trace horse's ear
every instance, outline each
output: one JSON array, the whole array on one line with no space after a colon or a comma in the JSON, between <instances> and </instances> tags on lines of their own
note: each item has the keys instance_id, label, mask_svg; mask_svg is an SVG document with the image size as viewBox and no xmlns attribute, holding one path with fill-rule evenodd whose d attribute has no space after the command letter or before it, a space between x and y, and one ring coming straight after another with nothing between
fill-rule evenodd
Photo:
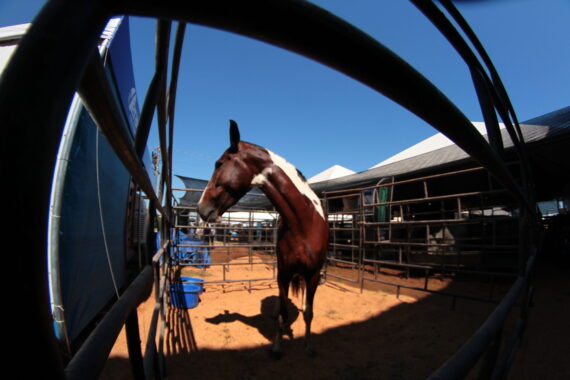
<instances>
[{"instance_id":1,"label":"horse's ear","mask_svg":"<svg viewBox=\"0 0 570 380\"><path fill-rule=\"evenodd\" d=\"M238 151L238 144L240 141L240 135L237 123L235 121L231 120L230 121L230 149L233 153Z\"/></svg>"}]
</instances>

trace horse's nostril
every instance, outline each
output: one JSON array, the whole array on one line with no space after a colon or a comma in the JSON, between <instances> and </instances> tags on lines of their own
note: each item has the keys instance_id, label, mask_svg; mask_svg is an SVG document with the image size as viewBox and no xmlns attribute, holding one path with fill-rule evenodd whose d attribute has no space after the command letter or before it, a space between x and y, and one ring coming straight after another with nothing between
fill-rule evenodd
<instances>
[{"instance_id":1,"label":"horse's nostril","mask_svg":"<svg viewBox=\"0 0 570 380\"><path fill-rule=\"evenodd\" d=\"M198 206L198 212L200 216L203 220L207 220L207 218L212 211L205 207L204 206L203 204L199 203Z\"/></svg>"},{"instance_id":2,"label":"horse's nostril","mask_svg":"<svg viewBox=\"0 0 570 380\"><path fill-rule=\"evenodd\" d=\"M198 212L202 220L208 222L212 221L212 217L215 213L215 208L209 206L205 206L200 204L198 206Z\"/></svg>"}]
</instances>

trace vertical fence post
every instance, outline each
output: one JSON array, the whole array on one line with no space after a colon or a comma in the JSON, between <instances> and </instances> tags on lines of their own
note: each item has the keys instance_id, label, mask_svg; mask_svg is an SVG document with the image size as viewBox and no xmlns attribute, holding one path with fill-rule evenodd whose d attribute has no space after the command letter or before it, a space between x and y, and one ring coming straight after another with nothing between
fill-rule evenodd
<instances>
[{"instance_id":1,"label":"vertical fence post","mask_svg":"<svg viewBox=\"0 0 570 380\"><path fill-rule=\"evenodd\" d=\"M365 202L364 192L362 190L360 193L361 202L360 200L360 231L359 248L358 271L358 282L362 293L364 286L364 267L366 239L365 223L366 219L364 210L365 206L364 202Z\"/></svg>"}]
</instances>

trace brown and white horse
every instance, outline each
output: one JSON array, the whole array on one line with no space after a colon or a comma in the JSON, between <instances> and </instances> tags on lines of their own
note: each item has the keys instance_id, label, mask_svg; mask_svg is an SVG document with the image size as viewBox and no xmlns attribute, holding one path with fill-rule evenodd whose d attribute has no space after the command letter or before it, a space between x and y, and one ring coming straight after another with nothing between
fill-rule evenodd
<instances>
[{"instance_id":1,"label":"brown and white horse","mask_svg":"<svg viewBox=\"0 0 570 380\"><path fill-rule=\"evenodd\" d=\"M253 187L259 187L275 207L280 215L278 229L277 250L279 298L278 330L271 353L274 358L280 358L282 337L288 316L287 308L289 285L291 284L294 293L298 291L304 281L306 292L306 301L304 310L306 350L309 355L316 354L310 339L311 322L313 317L313 300L320 278L320 271L325 261L328 241L328 224L320 200L310 187L300 172L283 158L268 150L257 145L241 141L237 124L231 119L230 124L230 146L216 162L213 174L198 204L198 212L206 222L219 222L222 214L237 202Z\"/></svg>"}]
</instances>

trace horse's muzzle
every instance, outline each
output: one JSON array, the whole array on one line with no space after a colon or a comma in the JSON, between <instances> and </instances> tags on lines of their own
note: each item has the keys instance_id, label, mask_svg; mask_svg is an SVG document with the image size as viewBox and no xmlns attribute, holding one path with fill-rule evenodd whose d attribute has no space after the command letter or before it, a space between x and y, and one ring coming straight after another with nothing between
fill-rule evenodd
<instances>
[{"instance_id":1,"label":"horse's muzzle","mask_svg":"<svg viewBox=\"0 0 570 380\"><path fill-rule=\"evenodd\" d=\"M204 221L212 223L219 223L221 219L221 216L219 215L219 211L214 207L208 204L199 202L201 203L198 203L198 212L200 216Z\"/></svg>"}]
</instances>

